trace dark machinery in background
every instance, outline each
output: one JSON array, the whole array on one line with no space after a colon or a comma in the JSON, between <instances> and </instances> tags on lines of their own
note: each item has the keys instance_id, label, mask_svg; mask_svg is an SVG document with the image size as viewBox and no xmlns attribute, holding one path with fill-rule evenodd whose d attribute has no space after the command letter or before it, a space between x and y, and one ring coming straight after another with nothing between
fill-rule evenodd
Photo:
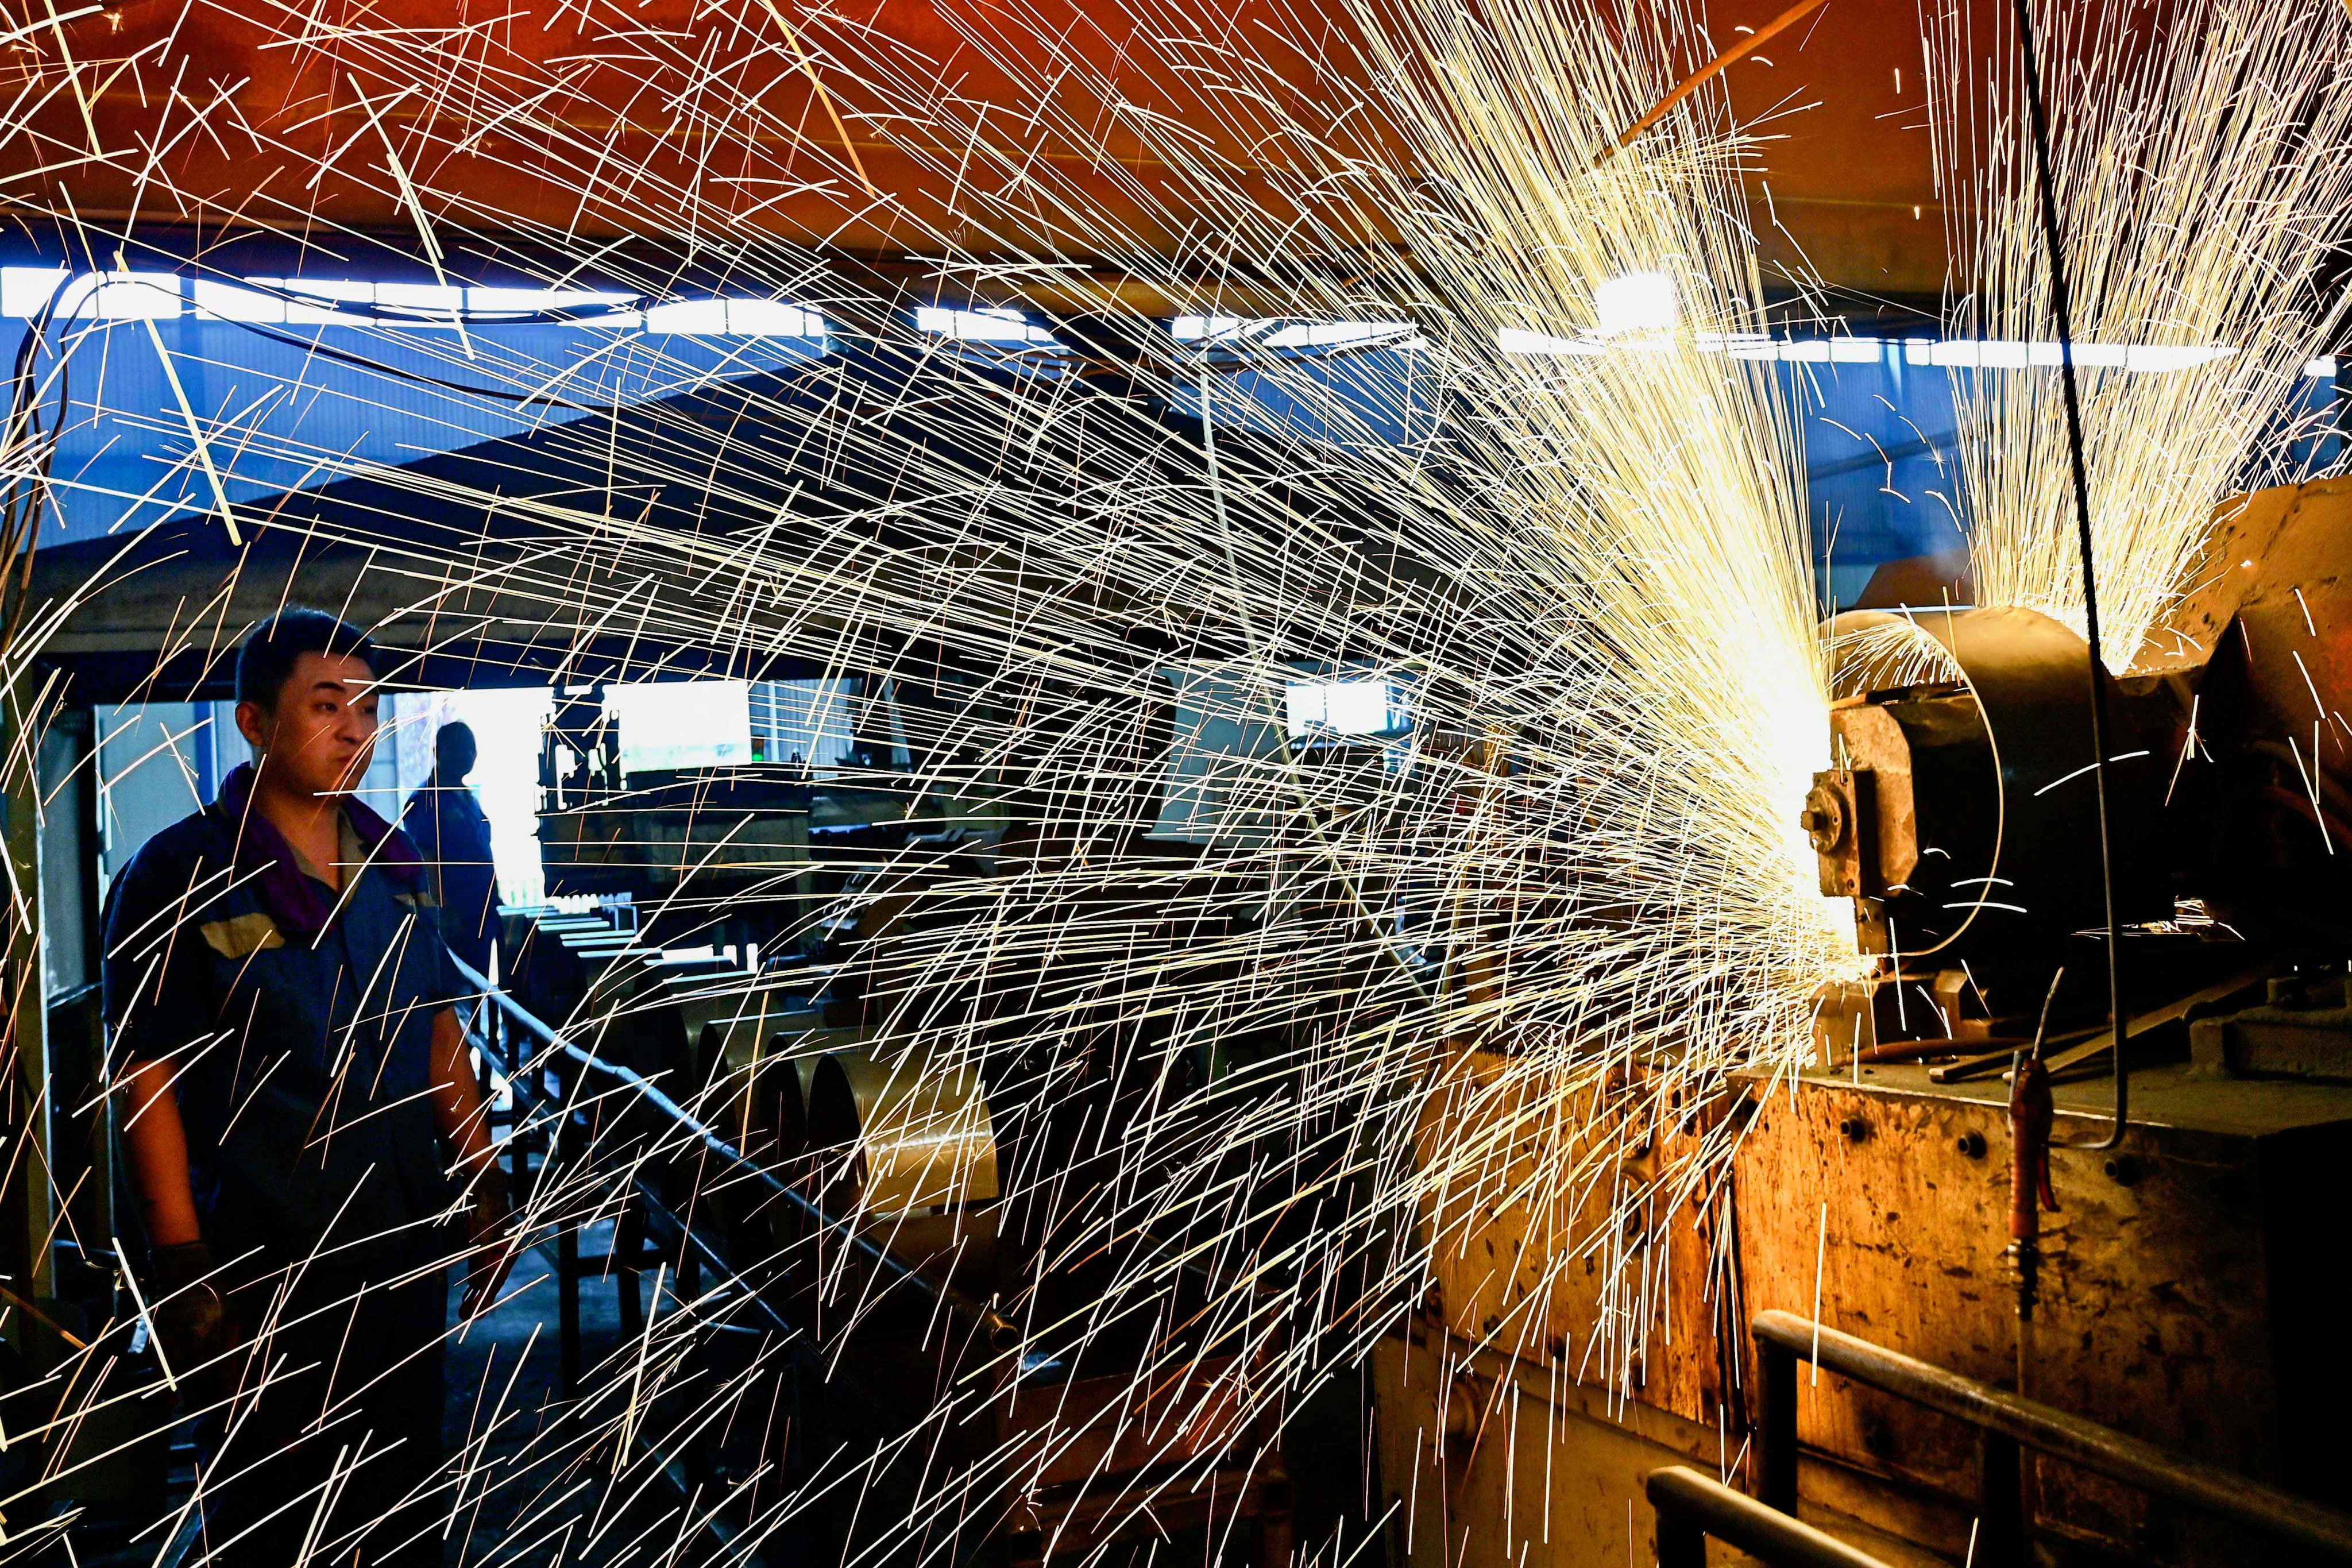
<instances>
[{"instance_id":1,"label":"dark machinery in background","mask_svg":"<svg viewBox=\"0 0 2352 1568\"><path fill-rule=\"evenodd\" d=\"M596 1158L645 1172L621 1217L614 1268L661 1258L694 1278L693 1226L707 1228L727 1269L824 1335L855 1335L847 1375L803 1381L799 1444L894 1442L955 1377L1004 1377L987 1323L1079 1324L1133 1249L1156 1245L1183 1257L1186 1237L1123 1237L1074 1247L1098 1207L1084 1193L1133 1174L1133 1152L1103 1138L1216 1075L1292 1048L1312 1008L1260 1037L1227 1031L1213 1062L1178 1045L1181 1015L1240 983L1245 934L1276 900L1265 879L1224 870L1195 843L1154 837L1172 735L1171 702L1103 691L1066 694L1111 786L1080 801L1016 757L950 788L854 765L825 780L791 763L620 777L612 724L600 700L562 699L545 753L550 808L541 817L551 887L568 905L509 912L513 995L603 1058L643 1074L744 1154L787 1179L841 1230L763 1191L647 1107L617 1098L594 1109ZM1286 1560L1290 1501L1275 1415L1241 1399L1273 1347L1208 1308L1237 1288L1192 1264L1171 1270L1165 1310L1031 1341L1002 1397L908 1450L911 1462L976 1466L1015 1562L1047 1550L1245 1523L1268 1563ZM1152 964L1043 941L1090 901L1127 921ZM773 1458L751 1426L705 1458L717 1473L751 1477ZM920 1478L893 1470L870 1481L876 1521ZM1080 872L1108 858L1149 861L1149 887ZM1139 1387L1133 1368L1171 1359L1188 1369L1164 1386ZM957 942L996 956L941 968L935 955ZM855 1235L887 1260L869 1263L838 1250ZM1154 1494L1147 1511L1120 1505L1141 1477ZM1241 1168L1265 1154L1244 1138L1228 1155ZM706 1353L724 1359L743 1346L719 1332ZM1177 1437L1159 1427L1172 1408L1186 1410ZM634 1273L623 1280L624 1319L635 1310Z\"/></svg>"},{"instance_id":2,"label":"dark machinery in background","mask_svg":"<svg viewBox=\"0 0 2352 1568\"><path fill-rule=\"evenodd\" d=\"M1829 1015L1852 1019L1859 1049L1892 1055L1902 1042L1975 1042L1979 1051L2033 1032L2053 973L2063 966L2076 977L2053 1021L2062 1031L2105 1009L2104 950L2079 934L2105 926L2084 639L2048 616L2019 608L1921 613L1912 623L1943 657L1933 678L1865 690L1833 706L1828 742L1833 766L1817 775L1801 819L1818 858L1822 895L1853 900L1859 948L1877 960L1875 976L1835 996ZM2166 790L2188 725L2182 679L2140 678L2111 687L2110 799L2119 921L2133 931L2134 961L2162 945L2173 963L2206 946L2200 932L2179 928L2165 816ZM1833 622L1832 634L1846 640L1899 630L1897 616L1857 611Z\"/></svg>"},{"instance_id":3,"label":"dark machinery in background","mask_svg":"<svg viewBox=\"0 0 2352 1568\"><path fill-rule=\"evenodd\" d=\"M818 912L845 891L853 877L924 840L940 848L999 829L990 782L949 769L921 777L903 743L860 730L839 764L817 768L768 736L756 736L750 763L727 766L624 770L622 726L600 685L557 689L555 711L541 742L539 840L548 894L556 899L627 900L648 939L668 947L706 944L778 958L806 957L824 941ZM862 677L838 681L849 710L863 716L915 705L915 693L876 677L885 700L866 702Z\"/></svg>"}]
</instances>

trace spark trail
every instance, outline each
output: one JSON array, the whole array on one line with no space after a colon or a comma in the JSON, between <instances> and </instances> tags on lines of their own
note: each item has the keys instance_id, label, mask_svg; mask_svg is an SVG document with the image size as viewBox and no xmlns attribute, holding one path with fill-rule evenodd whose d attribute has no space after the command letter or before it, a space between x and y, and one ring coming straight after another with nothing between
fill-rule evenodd
<instances>
[{"instance_id":1,"label":"spark trail","mask_svg":"<svg viewBox=\"0 0 2352 1568\"><path fill-rule=\"evenodd\" d=\"M2216 506L2240 488L2259 442L2275 438L2307 360L2331 343L2345 310L2338 265L2352 203L2352 88L2345 8L2311 0L2279 6L2193 0L2169 6L2040 5L2036 24L2050 70L2053 176L2060 197L2084 400L2084 433L2107 657L2116 670L2173 651L2150 641L2197 569ZM2037 364L2055 365L2057 352L2013 19L1946 4L1927 12L1937 135L1964 333L2033 345ZM1973 570L1979 602L2036 608L2080 629L2083 612L2063 415L2054 374L1986 371L1956 388Z\"/></svg>"},{"instance_id":2,"label":"spark trail","mask_svg":"<svg viewBox=\"0 0 2352 1568\"><path fill-rule=\"evenodd\" d=\"M905 762L833 770L940 829L879 853L684 875L656 934L682 945L756 908L827 973L760 973L721 986L737 1012L855 1035L885 1095L959 1081L983 1087L997 1194L979 1205L975 1163L929 1163L927 1201L875 1229L982 1302L1013 1335L894 1276L613 1082L559 1065L574 1091L524 1222L542 1240L612 1218L637 1176L722 1237L726 1266L672 1293L570 1403L498 1400L445 1478L455 1536L497 1496L509 1521L478 1561L661 1560L709 1497L644 1514L665 1452L776 1428L782 1366L898 1425L841 1443L762 1437L728 1503L735 1551L855 1511L860 1552L944 1559L1093 1430L1082 1414L1012 1432L993 1394L1015 1365L1119 1382L1145 1445L1192 1474L1263 1441L1264 1422L1365 1352L1443 1278L1463 1341L1528 1354L1630 1396L1675 1266L1718 1271L1730 1072L1785 1073L1809 1055L1812 992L1859 963L1796 825L1830 702L1792 417L1756 345L1765 322L1739 183L1748 148L1710 86L1612 157L1600 155L1710 47L1680 8L1355 0L1334 18L1137 5L1091 17L1025 4L945 12L920 40L833 16L583 4L541 31L261 7L297 117L180 92L162 137L299 174L212 189L144 147L99 145L81 66L33 56L10 131L27 167L74 158L135 179L138 209L399 252L426 226L451 282L469 265L597 298L520 313L451 300L347 309L220 268L279 314L156 340L216 382L259 340L400 406L509 438L467 464L365 458L263 384L187 410L76 408L73 374L126 340L106 318L54 312L26 359L7 458L20 498L61 514L94 500L73 442L137 436L205 514L202 456L274 504L235 513L260 540L176 637L199 652L235 641L240 574L283 574L292 544L352 560L392 644L462 643L523 670L625 641L629 673L859 678ZM2133 331L2165 291L2206 300L2172 330L2239 349L2207 371L2261 405L2312 324L2264 326L2226 258L2294 269L2294 218L2336 189L2289 133L2180 66L2150 134L2272 139L2259 189L2162 184L2203 248L2146 243L2094 297L2097 333ZM2045 415L1990 378L1970 407L1980 579L2014 602L2063 606L2036 517ZM636 1057L697 1121L837 1207L888 1152L755 1147L772 1060L730 1060L709 1078ZM2109 538L2145 629L2261 415L2246 414ZM552 1023L585 1047L628 1059L677 1002L614 970ZM1345 745L1286 722L1293 685L1345 679L1393 692L1410 732ZM2101 383L2113 494L2137 432L2187 432L2189 375ZM1984 248L1979 325L2031 338L2032 258ZM1523 1267L1482 1277L1468 1252L1483 1214L1527 1216ZM971 1101L912 1096L904 1142L972 1143ZM130 239L27 195L16 216L62 229L100 268ZM1025 310L1000 342L922 330L917 308ZM70 604L35 589L8 656L26 671ZM2159 187L2121 175L2072 210L2086 236ZM373 195L402 237L345 226L323 191ZM122 68L163 82L174 46L159 38ZM128 566L73 584L73 603L125 591ZM812 905L810 863L841 891Z\"/></svg>"}]
</instances>

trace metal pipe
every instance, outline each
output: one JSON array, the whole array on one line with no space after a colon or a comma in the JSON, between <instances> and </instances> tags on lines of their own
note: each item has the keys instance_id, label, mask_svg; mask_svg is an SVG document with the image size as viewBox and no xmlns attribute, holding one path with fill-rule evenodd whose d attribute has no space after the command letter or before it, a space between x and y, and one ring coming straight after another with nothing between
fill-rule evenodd
<instances>
[{"instance_id":1,"label":"metal pipe","mask_svg":"<svg viewBox=\"0 0 2352 1568\"><path fill-rule=\"evenodd\" d=\"M1751 1331L1759 1347L1768 1344L1843 1376L2012 1440L2028 1448L2252 1529L2352 1560L2352 1516L1989 1384L1871 1343L1782 1310L1759 1313Z\"/></svg>"},{"instance_id":2,"label":"metal pipe","mask_svg":"<svg viewBox=\"0 0 2352 1568\"><path fill-rule=\"evenodd\" d=\"M894 1282L903 1280L937 1298L952 1313L976 1321L992 1349L1007 1352L1021 1343L1020 1328L987 1305L925 1277L858 1232L848 1219L832 1216L793 1185L741 1152L635 1070L605 1060L573 1042L535 1016L453 953L449 959L457 973L535 1037L589 1068L618 1079L674 1122L696 1135L708 1150L762 1184L783 1201L799 1208L820 1228L833 1230Z\"/></svg>"},{"instance_id":3,"label":"metal pipe","mask_svg":"<svg viewBox=\"0 0 2352 1568\"><path fill-rule=\"evenodd\" d=\"M1685 1466L1651 1470L1644 1478L1643 1489L1657 1517L1656 1542L1658 1568L1706 1568L1706 1539L1712 1536L1776 1568L1888 1568L1885 1563Z\"/></svg>"}]
</instances>

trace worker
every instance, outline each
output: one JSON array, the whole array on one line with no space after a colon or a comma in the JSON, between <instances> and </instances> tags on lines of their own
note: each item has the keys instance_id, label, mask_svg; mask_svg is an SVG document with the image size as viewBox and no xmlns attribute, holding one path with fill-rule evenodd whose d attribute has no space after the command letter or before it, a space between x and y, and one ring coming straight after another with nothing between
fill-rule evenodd
<instances>
[{"instance_id":1,"label":"worker","mask_svg":"<svg viewBox=\"0 0 2352 1568\"><path fill-rule=\"evenodd\" d=\"M489 822L465 782L478 760L475 732L463 721L442 724L434 735L436 766L429 779L413 794L404 812L401 826L423 853L435 882L444 937L454 953L482 976L488 977L497 921L495 877Z\"/></svg>"},{"instance_id":2,"label":"worker","mask_svg":"<svg viewBox=\"0 0 2352 1568\"><path fill-rule=\"evenodd\" d=\"M229 773L214 802L150 839L110 892L103 976L128 1167L149 1250L138 1293L161 1357L205 1436L199 1488L208 1562L283 1568L303 1559L337 1564L438 1565L449 1499L439 1492L449 1263L468 1264L462 1311L470 1318L490 1302L509 1260L505 1205L477 1079L452 1002L465 992L446 959L422 858L408 838L352 796L376 742L380 656L363 635L323 612L292 607L260 625L236 662L236 724L256 759Z\"/></svg>"}]
</instances>

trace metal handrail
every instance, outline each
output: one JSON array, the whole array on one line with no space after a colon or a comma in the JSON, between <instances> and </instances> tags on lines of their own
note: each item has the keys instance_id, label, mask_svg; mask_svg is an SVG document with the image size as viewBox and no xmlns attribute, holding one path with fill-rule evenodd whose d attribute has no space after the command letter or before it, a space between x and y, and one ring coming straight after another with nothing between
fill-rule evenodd
<instances>
[{"instance_id":1,"label":"metal handrail","mask_svg":"<svg viewBox=\"0 0 2352 1568\"><path fill-rule=\"evenodd\" d=\"M633 1068L606 1060L543 1022L454 953L449 958L457 972L529 1033L586 1068L621 1080L663 1115L695 1136L712 1153L765 1186L772 1194L801 1210L818 1229L834 1231L895 1284L904 1282L938 1299L950 1313L975 1322L991 1349L1003 1352L1019 1345L1020 1328L992 1308L911 1268L860 1232L848 1218L832 1215L793 1184L742 1152ZM522 1070L519 1064L508 1064L510 1081Z\"/></svg>"},{"instance_id":2,"label":"metal handrail","mask_svg":"<svg viewBox=\"0 0 2352 1568\"><path fill-rule=\"evenodd\" d=\"M1643 1490L1656 1515L1656 1551L1658 1568L1706 1568L1706 1538L1713 1537L1776 1568L1889 1568L1881 1561L1688 1468L1676 1466L1653 1470L1644 1477Z\"/></svg>"},{"instance_id":3,"label":"metal handrail","mask_svg":"<svg viewBox=\"0 0 2352 1568\"><path fill-rule=\"evenodd\" d=\"M1987 1437L1987 1471L2013 1482L2018 1447L2032 1450L2256 1531L2352 1560L2352 1516L2020 1395L1780 1310L1766 1310L1752 1324L1763 1381L1760 1430L1764 1502L1791 1516L1796 1511L1796 1364L1801 1360L1977 1427ZM2008 1497L1987 1500L2007 1516L2020 1511L2013 1484ZM2023 1519L2001 1518L2000 1524L2022 1536Z\"/></svg>"}]
</instances>

